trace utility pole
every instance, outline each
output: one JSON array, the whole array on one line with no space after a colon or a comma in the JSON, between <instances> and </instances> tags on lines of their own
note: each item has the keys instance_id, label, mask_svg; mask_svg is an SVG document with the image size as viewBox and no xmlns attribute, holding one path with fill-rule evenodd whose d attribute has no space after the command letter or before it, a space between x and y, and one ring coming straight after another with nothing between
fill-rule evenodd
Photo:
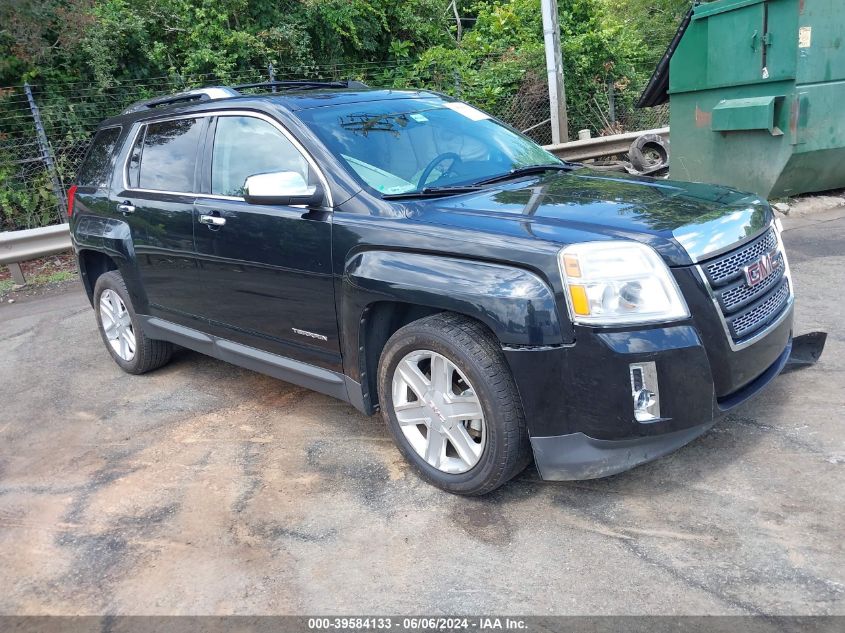
<instances>
[{"instance_id":1,"label":"utility pole","mask_svg":"<svg viewBox=\"0 0 845 633\"><path fill-rule=\"evenodd\" d=\"M541 5L549 95L552 138L554 144L569 141L568 124L562 59L558 18L557 0L541 0Z\"/></svg>"}]
</instances>

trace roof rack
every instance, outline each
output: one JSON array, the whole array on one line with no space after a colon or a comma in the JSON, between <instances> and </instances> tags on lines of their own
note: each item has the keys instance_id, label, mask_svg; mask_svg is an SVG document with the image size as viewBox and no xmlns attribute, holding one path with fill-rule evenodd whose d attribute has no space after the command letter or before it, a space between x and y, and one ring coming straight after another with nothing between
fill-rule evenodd
<instances>
[{"instance_id":1,"label":"roof rack","mask_svg":"<svg viewBox=\"0 0 845 633\"><path fill-rule=\"evenodd\" d=\"M266 88L275 92L277 88L288 90L305 90L331 88L341 88L354 89L367 88L368 86L360 81L350 80L338 81L307 80L303 81L274 81L243 84L232 87L222 86L212 86L195 89L171 95L154 98L137 102L125 109L122 114L128 114L158 107L198 101L214 100L241 96L239 90L261 88Z\"/></svg>"},{"instance_id":2,"label":"roof rack","mask_svg":"<svg viewBox=\"0 0 845 633\"><path fill-rule=\"evenodd\" d=\"M234 86L235 90L251 89L256 88L267 88L272 89L279 88L291 90L303 90L333 88L368 88L368 86L362 82L354 80L331 81L323 80L301 80L299 81L271 81L243 84Z\"/></svg>"},{"instance_id":3,"label":"roof rack","mask_svg":"<svg viewBox=\"0 0 845 633\"><path fill-rule=\"evenodd\" d=\"M171 95L154 98L137 102L133 104L123 111L122 114L127 114L153 108L185 102L186 103L227 98L241 95L236 89L223 86L211 86L187 91Z\"/></svg>"}]
</instances>

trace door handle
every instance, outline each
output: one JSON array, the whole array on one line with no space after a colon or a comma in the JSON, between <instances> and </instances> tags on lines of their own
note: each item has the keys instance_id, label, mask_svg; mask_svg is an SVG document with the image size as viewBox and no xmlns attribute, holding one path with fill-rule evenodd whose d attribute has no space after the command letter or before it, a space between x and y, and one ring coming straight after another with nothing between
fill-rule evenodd
<instances>
[{"instance_id":1,"label":"door handle","mask_svg":"<svg viewBox=\"0 0 845 633\"><path fill-rule=\"evenodd\" d=\"M132 205L128 200L121 203L117 207L118 211L126 215L134 213L136 207Z\"/></svg>"},{"instance_id":2,"label":"door handle","mask_svg":"<svg viewBox=\"0 0 845 633\"><path fill-rule=\"evenodd\" d=\"M199 222L207 225L220 227L226 224L226 218L210 215L199 215Z\"/></svg>"}]
</instances>

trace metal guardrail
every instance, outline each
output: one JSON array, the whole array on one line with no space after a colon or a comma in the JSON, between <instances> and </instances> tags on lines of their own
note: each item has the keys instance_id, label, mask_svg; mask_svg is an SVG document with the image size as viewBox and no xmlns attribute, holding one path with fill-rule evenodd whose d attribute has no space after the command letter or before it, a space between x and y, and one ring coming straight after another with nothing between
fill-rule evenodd
<instances>
[{"instance_id":1,"label":"metal guardrail","mask_svg":"<svg viewBox=\"0 0 845 633\"><path fill-rule=\"evenodd\" d=\"M543 147L562 159L572 161L579 161L617 155L627 153L632 143L639 137L645 134L658 134L668 141L670 134L670 127L661 128L581 140L554 145L548 145Z\"/></svg>"},{"instance_id":2,"label":"metal guardrail","mask_svg":"<svg viewBox=\"0 0 845 633\"><path fill-rule=\"evenodd\" d=\"M24 285L26 281L20 266L20 262L43 257L71 249L71 241L68 223L50 226L16 231L0 232L0 265L7 265L15 282Z\"/></svg>"}]
</instances>

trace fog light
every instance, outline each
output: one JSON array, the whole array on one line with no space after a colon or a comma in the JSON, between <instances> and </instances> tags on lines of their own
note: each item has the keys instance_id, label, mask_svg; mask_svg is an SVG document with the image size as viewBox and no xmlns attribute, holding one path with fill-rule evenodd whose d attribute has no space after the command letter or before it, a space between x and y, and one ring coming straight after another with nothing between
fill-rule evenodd
<instances>
[{"instance_id":1,"label":"fog light","mask_svg":"<svg viewBox=\"0 0 845 633\"><path fill-rule=\"evenodd\" d=\"M639 422L648 422L660 419L660 411L659 394L656 367L654 362L630 364L631 385L635 419Z\"/></svg>"}]
</instances>

